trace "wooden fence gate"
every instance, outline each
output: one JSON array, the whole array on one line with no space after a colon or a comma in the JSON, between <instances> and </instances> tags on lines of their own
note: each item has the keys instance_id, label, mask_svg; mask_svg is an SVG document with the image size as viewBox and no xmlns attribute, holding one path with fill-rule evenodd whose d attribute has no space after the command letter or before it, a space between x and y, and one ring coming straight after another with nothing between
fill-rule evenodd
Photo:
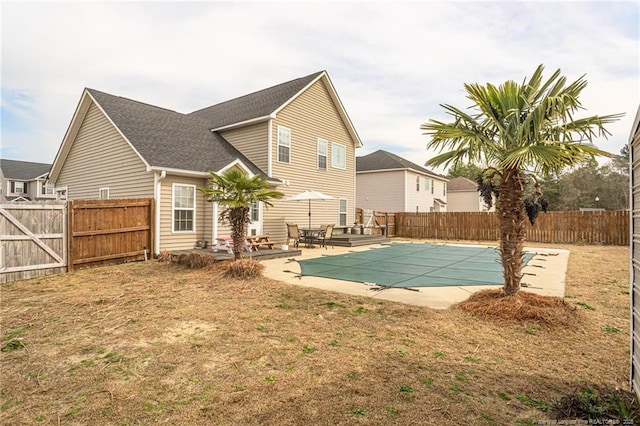
<instances>
[{"instance_id":1,"label":"wooden fence gate","mask_svg":"<svg viewBox=\"0 0 640 426\"><path fill-rule=\"evenodd\" d=\"M33 278L53 274L62 273L67 270L67 213L66 202L24 203L18 203L0 204L0 283Z\"/></svg>"},{"instance_id":2,"label":"wooden fence gate","mask_svg":"<svg viewBox=\"0 0 640 426\"><path fill-rule=\"evenodd\" d=\"M75 200L69 201L69 271L82 267L95 266L113 263L119 263L147 258L153 253L153 199L147 198L135 199Z\"/></svg>"}]
</instances>

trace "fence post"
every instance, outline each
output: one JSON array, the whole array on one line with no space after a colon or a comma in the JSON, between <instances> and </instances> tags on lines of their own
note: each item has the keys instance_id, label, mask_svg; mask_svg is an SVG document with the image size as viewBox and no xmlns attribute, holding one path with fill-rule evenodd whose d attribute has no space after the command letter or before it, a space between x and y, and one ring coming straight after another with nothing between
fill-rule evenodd
<instances>
[{"instance_id":1,"label":"fence post","mask_svg":"<svg viewBox=\"0 0 640 426\"><path fill-rule=\"evenodd\" d=\"M74 242L73 233L74 229L73 225L74 209L74 204L72 199L67 202L67 211L68 209L67 218L67 256L67 272L73 272L74 268L73 261L74 258L73 253L73 248Z\"/></svg>"}]
</instances>

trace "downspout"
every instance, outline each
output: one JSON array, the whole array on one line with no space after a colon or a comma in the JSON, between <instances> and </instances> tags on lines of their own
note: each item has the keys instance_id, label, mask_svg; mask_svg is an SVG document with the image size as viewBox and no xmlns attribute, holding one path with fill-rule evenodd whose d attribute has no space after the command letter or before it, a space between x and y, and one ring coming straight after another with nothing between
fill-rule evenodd
<instances>
[{"instance_id":1,"label":"downspout","mask_svg":"<svg viewBox=\"0 0 640 426\"><path fill-rule=\"evenodd\" d=\"M160 254L160 222L161 200L161 183L166 177L166 172L167 171L163 170L159 173L154 173L154 195L155 203L154 234L154 253L156 256Z\"/></svg>"}]
</instances>

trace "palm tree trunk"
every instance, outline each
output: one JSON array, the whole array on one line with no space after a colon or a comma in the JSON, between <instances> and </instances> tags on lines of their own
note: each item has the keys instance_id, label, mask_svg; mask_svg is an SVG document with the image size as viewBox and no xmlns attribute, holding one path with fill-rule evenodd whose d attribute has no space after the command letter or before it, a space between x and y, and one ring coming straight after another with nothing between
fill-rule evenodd
<instances>
[{"instance_id":1,"label":"palm tree trunk","mask_svg":"<svg viewBox=\"0 0 640 426\"><path fill-rule=\"evenodd\" d=\"M232 208L230 214L230 222L232 229L232 233L234 260L239 260L242 256L242 252L244 248L243 244L244 242L246 232L245 231L245 226L246 222L245 217L248 213L248 209L241 207Z\"/></svg>"},{"instance_id":2,"label":"palm tree trunk","mask_svg":"<svg viewBox=\"0 0 640 426\"><path fill-rule=\"evenodd\" d=\"M499 216L500 230L500 248L504 279L503 294L508 295L514 295L520 290L523 250L525 238L525 221L526 217L523 202L524 179L521 171L514 169L507 169L503 172L499 190L499 197L497 205L497 212Z\"/></svg>"}]
</instances>

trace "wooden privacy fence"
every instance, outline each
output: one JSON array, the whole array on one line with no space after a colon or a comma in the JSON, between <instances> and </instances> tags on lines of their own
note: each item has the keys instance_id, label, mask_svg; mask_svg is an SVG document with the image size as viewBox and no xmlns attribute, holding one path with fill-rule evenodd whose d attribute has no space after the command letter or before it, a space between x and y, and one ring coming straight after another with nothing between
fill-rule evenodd
<instances>
[{"instance_id":1,"label":"wooden privacy fence","mask_svg":"<svg viewBox=\"0 0 640 426\"><path fill-rule=\"evenodd\" d=\"M360 208L356 208L356 213L355 218L356 222L364 227L371 229L371 233L374 235L383 235L389 237L395 236L395 213L382 212L370 210L364 210Z\"/></svg>"},{"instance_id":2,"label":"wooden privacy fence","mask_svg":"<svg viewBox=\"0 0 640 426\"><path fill-rule=\"evenodd\" d=\"M145 198L136 199L77 200L69 201L69 260L68 267L70 271L78 267L96 266L111 263L118 263L146 258L153 252L153 226L154 208L153 199Z\"/></svg>"},{"instance_id":3,"label":"wooden privacy fence","mask_svg":"<svg viewBox=\"0 0 640 426\"><path fill-rule=\"evenodd\" d=\"M541 212L537 217L535 225L531 226L527 219L526 240L533 242L562 243L600 243L612 245L629 245L629 211L555 211L546 213ZM395 213L395 236L411 238L454 239L471 240L495 240L499 239L498 218L494 212L437 212L432 213Z\"/></svg>"},{"instance_id":4,"label":"wooden privacy fence","mask_svg":"<svg viewBox=\"0 0 640 426\"><path fill-rule=\"evenodd\" d=\"M67 237L66 202L26 203L17 202L0 205L0 283L33 278L53 274L65 272L67 264Z\"/></svg>"}]
</instances>

